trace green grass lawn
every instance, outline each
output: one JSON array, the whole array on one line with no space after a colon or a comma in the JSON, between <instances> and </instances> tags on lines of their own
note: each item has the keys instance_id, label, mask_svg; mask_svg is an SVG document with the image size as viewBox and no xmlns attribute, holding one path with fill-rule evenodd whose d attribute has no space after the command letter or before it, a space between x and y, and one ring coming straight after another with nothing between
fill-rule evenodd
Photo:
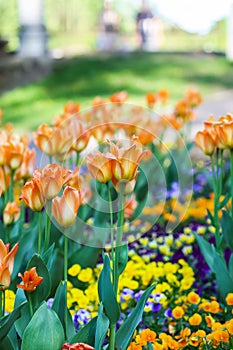
<instances>
[{"instance_id":1,"label":"green grass lawn","mask_svg":"<svg viewBox=\"0 0 233 350\"><path fill-rule=\"evenodd\" d=\"M54 64L54 70L48 77L37 83L14 89L0 96L0 106L3 110L3 122L13 122L19 131L35 130L40 123L45 122L49 123L54 116L61 112L64 104L70 100L81 103L82 108L88 108L92 99L97 95L107 97L116 91L127 90L130 95L129 102L145 106L145 94L150 91L156 91L162 88L169 89L172 101L182 97L186 89L193 87L199 89L204 98L211 93L220 90L233 88L233 72L232 65L223 56L190 54L191 55L152 53L127 53L129 54L109 55L100 54L85 56L80 56Z\"/></svg>"}]
</instances>

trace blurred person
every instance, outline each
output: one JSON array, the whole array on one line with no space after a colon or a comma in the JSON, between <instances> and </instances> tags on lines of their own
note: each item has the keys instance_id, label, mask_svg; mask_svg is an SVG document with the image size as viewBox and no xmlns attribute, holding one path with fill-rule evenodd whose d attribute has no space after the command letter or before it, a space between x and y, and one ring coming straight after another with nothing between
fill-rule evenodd
<instances>
[{"instance_id":1,"label":"blurred person","mask_svg":"<svg viewBox=\"0 0 233 350\"><path fill-rule=\"evenodd\" d=\"M138 13L137 14L136 21L137 31L139 42L139 46L142 50L149 51L154 51L158 49L161 43L161 31L162 33L161 23L159 19L153 14L146 0L142 0L142 4L140 9Z\"/></svg>"},{"instance_id":2,"label":"blurred person","mask_svg":"<svg viewBox=\"0 0 233 350\"><path fill-rule=\"evenodd\" d=\"M103 9L99 20L99 37L97 43L97 48L101 50L107 50L113 51L111 50L116 50L117 46L117 42L119 30L119 19L118 14L114 11L112 1L108 0L106 0L104 3Z\"/></svg>"}]
</instances>

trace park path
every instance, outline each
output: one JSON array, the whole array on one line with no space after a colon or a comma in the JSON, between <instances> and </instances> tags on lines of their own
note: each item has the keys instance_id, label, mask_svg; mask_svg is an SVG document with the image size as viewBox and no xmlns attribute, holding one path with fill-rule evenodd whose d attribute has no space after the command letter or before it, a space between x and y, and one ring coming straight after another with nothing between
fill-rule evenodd
<instances>
[{"instance_id":1,"label":"park path","mask_svg":"<svg viewBox=\"0 0 233 350\"><path fill-rule=\"evenodd\" d=\"M207 120L212 114L217 120L219 116L227 115L225 114L229 113L233 113L233 91L232 89L230 90L224 90L213 93L212 94L205 97L201 105L195 110L196 114L196 118L193 122L192 133L191 137L195 136L196 132L203 129L203 121Z\"/></svg>"}]
</instances>

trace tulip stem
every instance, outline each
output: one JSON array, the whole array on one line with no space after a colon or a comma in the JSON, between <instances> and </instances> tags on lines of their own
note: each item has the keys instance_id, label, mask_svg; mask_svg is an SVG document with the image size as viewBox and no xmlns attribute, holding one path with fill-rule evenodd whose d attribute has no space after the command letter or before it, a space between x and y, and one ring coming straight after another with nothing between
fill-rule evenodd
<instances>
[{"instance_id":1,"label":"tulip stem","mask_svg":"<svg viewBox=\"0 0 233 350\"><path fill-rule=\"evenodd\" d=\"M111 243L111 250L113 265L114 266L115 259L115 255L114 238L114 231L113 214L113 210L112 201L110 185L109 181L107 185L108 189L108 193L109 207L110 221L110 225ZM113 272L113 274L113 284L115 277Z\"/></svg>"},{"instance_id":2,"label":"tulip stem","mask_svg":"<svg viewBox=\"0 0 233 350\"><path fill-rule=\"evenodd\" d=\"M217 168L215 172L215 167L213 158L211 155L210 160L211 158L212 176L213 181L214 197L214 221L216 232L216 247L218 252L220 249L220 243L221 241L219 231L219 227L218 208L219 201L218 186L218 178L216 172L217 174L218 169Z\"/></svg>"},{"instance_id":3,"label":"tulip stem","mask_svg":"<svg viewBox=\"0 0 233 350\"><path fill-rule=\"evenodd\" d=\"M119 199L118 214L117 229L116 246L115 257L114 274L115 278L114 279L114 290L116 295L117 295L118 289L118 283L119 275L118 271L119 257L120 248L122 244L123 231L124 217L124 185L122 182L120 185Z\"/></svg>"},{"instance_id":4,"label":"tulip stem","mask_svg":"<svg viewBox=\"0 0 233 350\"><path fill-rule=\"evenodd\" d=\"M109 350L114 350L115 348L115 341L116 329L116 325L117 324L113 323L111 324L110 325L110 331L109 346Z\"/></svg>"},{"instance_id":5,"label":"tulip stem","mask_svg":"<svg viewBox=\"0 0 233 350\"><path fill-rule=\"evenodd\" d=\"M68 313L67 306L67 292L68 274L68 244L69 242L67 234L68 234L67 230L65 230L64 235L64 274L65 292L65 308L64 312L65 330L66 339L67 337L68 317L67 311Z\"/></svg>"},{"instance_id":6,"label":"tulip stem","mask_svg":"<svg viewBox=\"0 0 233 350\"><path fill-rule=\"evenodd\" d=\"M27 293L29 303L29 307L31 318L33 315L34 314L32 301L30 292Z\"/></svg>"},{"instance_id":7,"label":"tulip stem","mask_svg":"<svg viewBox=\"0 0 233 350\"><path fill-rule=\"evenodd\" d=\"M223 195L222 194L223 178L223 150L220 150L220 167L219 169L220 173L219 178L220 176L219 192L219 196Z\"/></svg>"},{"instance_id":8,"label":"tulip stem","mask_svg":"<svg viewBox=\"0 0 233 350\"><path fill-rule=\"evenodd\" d=\"M45 238L45 242L44 249L45 251L49 248L50 238L51 220L51 216L52 202L51 200L50 200L47 201L46 210L46 223Z\"/></svg>"},{"instance_id":9,"label":"tulip stem","mask_svg":"<svg viewBox=\"0 0 233 350\"><path fill-rule=\"evenodd\" d=\"M2 313L4 317L5 314L5 308L6 298L5 291L4 289L2 293L3 294L3 298Z\"/></svg>"},{"instance_id":10,"label":"tulip stem","mask_svg":"<svg viewBox=\"0 0 233 350\"><path fill-rule=\"evenodd\" d=\"M10 180L9 195L9 201L12 202L13 202L14 195L13 193L14 177L14 173L15 173L12 169L10 176Z\"/></svg>"},{"instance_id":11,"label":"tulip stem","mask_svg":"<svg viewBox=\"0 0 233 350\"><path fill-rule=\"evenodd\" d=\"M79 164L80 156L79 152L76 151L76 166L77 168Z\"/></svg>"},{"instance_id":12,"label":"tulip stem","mask_svg":"<svg viewBox=\"0 0 233 350\"><path fill-rule=\"evenodd\" d=\"M6 172L5 171L4 166L2 166L3 173L4 183L4 192L5 190L4 195L4 204L6 205L8 201L8 197L7 184Z\"/></svg>"},{"instance_id":13,"label":"tulip stem","mask_svg":"<svg viewBox=\"0 0 233 350\"><path fill-rule=\"evenodd\" d=\"M230 184L231 190L231 214L233 219L233 149L231 149L230 152L230 161L231 177L231 186Z\"/></svg>"},{"instance_id":14,"label":"tulip stem","mask_svg":"<svg viewBox=\"0 0 233 350\"><path fill-rule=\"evenodd\" d=\"M38 254L40 254L42 241L43 226L42 219L42 212L38 212L39 229L38 236Z\"/></svg>"},{"instance_id":15,"label":"tulip stem","mask_svg":"<svg viewBox=\"0 0 233 350\"><path fill-rule=\"evenodd\" d=\"M120 248L122 244L123 229L124 219L124 183L121 183L120 186L118 211L117 232L115 251L114 255L113 266L113 284L114 292L117 299L118 288L119 272L118 273L119 258ZM114 323L110 323L110 331L109 346L109 350L114 350L115 348L115 344L116 324ZM109 210L112 212L112 209Z\"/></svg>"},{"instance_id":16,"label":"tulip stem","mask_svg":"<svg viewBox=\"0 0 233 350\"><path fill-rule=\"evenodd\" d=\"M0 318L2 318L4 314L3 313L3 292L4 291L0 290L0 307L1 305L0 310Z\"/></svg>"}]
</instances>

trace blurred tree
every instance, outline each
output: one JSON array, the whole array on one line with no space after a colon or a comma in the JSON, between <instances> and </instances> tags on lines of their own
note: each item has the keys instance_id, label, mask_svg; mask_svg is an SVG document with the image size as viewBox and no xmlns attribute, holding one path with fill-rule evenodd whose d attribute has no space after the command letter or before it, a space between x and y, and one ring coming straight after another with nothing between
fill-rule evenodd
<instances>
[{"instance_id":1,"label":"blurred tree","mask_svg":"<svg viewBox=\"0 0 233 350\"><path fill-rule=\"evenodd\" d=\"M90 0L84 0L86 1L78 0L45 0L45 15L47 28L51 36L56 35L74 33L80 34L84 34L92 32L94 35L94 31L98 22L98 17L100 10L102 6L102 1ZM77 35L77 42L79 39Z\"/></svg>"},{"instance_id":2,"label":"blurred tree","mask_svg":"<svg viewBox=\"0 0 233 350\"><path fill-rule=\"evenodd\" d=\"M8 48L10 50L14 50L17 48L18 44L18 36L17 38L19 24L18 19L17 4L17 0L0 0L0 37L5 39L9 41Z\"/></svg>"}]
</instances>

